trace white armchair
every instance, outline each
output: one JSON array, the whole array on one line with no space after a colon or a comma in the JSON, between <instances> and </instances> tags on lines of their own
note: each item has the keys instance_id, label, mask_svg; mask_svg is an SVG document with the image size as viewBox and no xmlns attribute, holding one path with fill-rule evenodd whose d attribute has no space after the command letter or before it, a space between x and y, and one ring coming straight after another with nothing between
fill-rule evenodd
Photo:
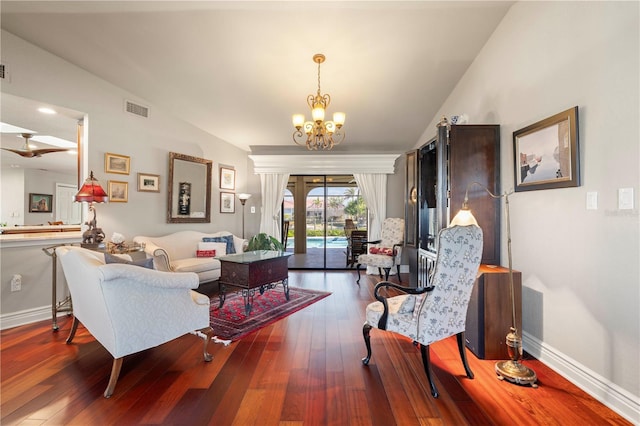
<instances>
[{"instance_id":1,"label":"white armchair","mask_svg":"<svg viewBox=\"0 0 640 426\"><path fill-rule=\"evenodd\" d=\"M78 247L63 246L56 249L56 253L61 263L72 299L74 320L67 342L71 343L80 321L114 358L111 374L104 396L108 399L114 391L124 356L154 347L196 330L205 334L204 349L204 359L209 362L212 358L206 349L213 333L209 325L209 298L192 290L200 285L196 273L169 273L121 263L105 264L103 254Z\"/></svg>"},{"instance_id":2,"label":"white armchair","mask_svg":"<svg viewBox=\"0 0 640 426\"><path fill-rule=\"evenodd\" d=\"M400 218L385 218L382 224L381 235L381 240L367 242L367 253L360 254L355 262L358 275L357 283L360 284L360 266L364 265L378 268L380 277L382 277L381 269L385 270L385 281L388 280L391 269L396 266L398 279L401 283L400 271L401 255L404 237L404 219Z\"/></svg>"}]
</instances>

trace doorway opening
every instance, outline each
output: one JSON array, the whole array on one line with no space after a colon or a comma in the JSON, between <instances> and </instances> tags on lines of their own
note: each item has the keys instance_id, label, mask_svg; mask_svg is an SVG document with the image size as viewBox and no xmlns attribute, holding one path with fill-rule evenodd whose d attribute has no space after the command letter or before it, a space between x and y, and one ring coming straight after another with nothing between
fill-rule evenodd
<instances>
[{"instance_id":1,"label":"doorway opening","mask_svg":"<svg viewBox=\"0 0 640 426\"><path fill-rule=\"evenodd\" d=\"M289 258L289 269L344 269L355 266L348 263L349 238L352 229L366 230L368 213L359 189L352 175L292 175L289 179L283 202L282 220L289 222L289 227L286 250L295 254Z\"/></svg>"}]
</instances>

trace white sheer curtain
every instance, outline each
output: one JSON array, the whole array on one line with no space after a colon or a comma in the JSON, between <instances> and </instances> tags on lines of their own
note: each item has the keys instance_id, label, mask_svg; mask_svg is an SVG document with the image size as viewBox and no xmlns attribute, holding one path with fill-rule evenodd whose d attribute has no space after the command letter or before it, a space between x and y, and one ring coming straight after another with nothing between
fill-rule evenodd
<instances>
[{"instance_id":1,"label":"white sheer curtain","mask_svg":"<svg viewBox=\"0 0 640 426\"><path fill-rule=\"evenodd\" d=\"M358 186L362 192L362 196L369 211L368 236L368 241L374 241L380 239L381 235L381 226L383 221L386 217L387 180L387 174L353 174ZM373 267L367 267L367 274L374 274L378 273L378 269Z\"/></svg>"},{"instance_id":2,"label":"white sheer curtain","mask_svg":"<svg viewBox=\"0 0 640 426\"><path fill-rule=\"evenodd\" d=\"M261 214L260 231L268 234L279 240L281 239L281 230L280 226L281 222L280 213L286 187L288 182L289 177L289 173L277 174L268 174L260 173L261 185L262 207Z\"/></svg>"}]
</instances>

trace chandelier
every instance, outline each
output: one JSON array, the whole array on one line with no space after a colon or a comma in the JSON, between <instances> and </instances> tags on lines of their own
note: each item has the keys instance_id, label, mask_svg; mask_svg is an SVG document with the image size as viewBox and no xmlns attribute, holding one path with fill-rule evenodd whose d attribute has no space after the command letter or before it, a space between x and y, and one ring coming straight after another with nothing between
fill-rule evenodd
<instances>
[{"instance_id":1,"label":"chandelier","mask_svg":"<svg viewBox=\"0 0 640 426\"><path fill-rule=\"evenodd\" d=\"M295 130L293 134L293 139L296 144L301 145L306 145L308 150L330 150L344 140L345 134L341 129L345 121L346 113L338 112L333 113L333 121L324 121L326 108L330 105L330 94L321 95L320 82L320 64L326 60L324 54L317 54L313 56L313 61L318 64L318 87L316 95L308 95L307 102L311 110L312 121L305 121L305 114L294 114L292 119Z\"/></svg>"}]
</instances>

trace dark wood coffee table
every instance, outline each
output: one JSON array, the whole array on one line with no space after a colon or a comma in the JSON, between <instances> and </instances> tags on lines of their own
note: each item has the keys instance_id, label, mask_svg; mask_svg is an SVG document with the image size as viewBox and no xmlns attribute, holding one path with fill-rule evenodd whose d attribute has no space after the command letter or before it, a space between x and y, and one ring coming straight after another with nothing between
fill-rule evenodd
<instances>
[{"instance_id":1,"label":"dark wood coffee table","mask_svg":"<svg viewBox=\"0 0 640 426\"><path fill-rule=\"evenodd\" d=\"M230 255L219 258L221 265L221 276L219 280L219 308L225 303L227 286L237 287L241 289L244 300L246 316L250 314L256 289L259 288L260 294L263 294L265 290L274 288L281 282L286 299L289 300L288 276L288 258L292 253L277 251L260 250Z\"/></svg>"}]
</instances>

